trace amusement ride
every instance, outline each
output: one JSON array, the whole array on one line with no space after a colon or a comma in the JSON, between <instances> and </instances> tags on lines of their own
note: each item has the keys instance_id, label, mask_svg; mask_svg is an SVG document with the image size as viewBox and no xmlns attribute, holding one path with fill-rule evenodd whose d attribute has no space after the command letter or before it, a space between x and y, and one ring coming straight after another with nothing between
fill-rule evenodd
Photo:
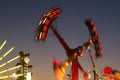
<instances>
[{"instance_id":1,"label":"amusement ride","mask_svg":"<svg viewBox=\"0 0 120 80\"><path fill-rule=\"evenodd\" d=\"M82 57L84 55L84 51L87 50L89 51L92 64L93 64L94 80L97 80L98 78L97 72L96 68L95 70L96 66L93 59L92 55L92 51L90 49L90 45L93 44L94 46L95 54L96 58L101 57L102 57L102 47L100 41L100 37L99 39L98 32L97 33L96 28L93 21L91 19L87 19L86 18L85 23L91 36L91 38L87 41L83 43L84 44L73 49L71 49L61 36L57 31L52 23L58 18L58 14L62 13L61 12L61 8L57 7L52 7L54 8L51 8L43 14L38 24L38 26L35 36L35 40L40 40L45 41L47 37L48 33L48 31L51 27L51 29L58 40L61 44L65 50L66 51L67 59L62 62L56 61L56 59L53 59L53 67L54 73L56 77L57 80L63 80L64 78L65 72L65 68L69 66L71 66L71 74L67 75L71 77L71 78L68 79L73 80L79 80L78 75L78 69L80 69L84 76L84 80L89 80L88 77L88 76L87 72L83 69L78 61L78 57Z\"/></svg>"},{"instance_id":2,"label":"amusement ride","mask_svg":"<svg viewBox=\"0 0 120 80\"><path fill-rule=\"evenodd\" d=\"M92 65L93 69L92 68L93 76L94 76L93 79L94 80L120 80L120 71L114 69L108 66L104 67L103 74L102 72L102 77L99 77L99 72L94 60L93 55L93 53L91 49L91 45L95 46L94 47L94 53L96 58L98 58L102 57L102 48L100 39L97 32L96 27L94 24L93 20L89 18L84 20L85 25L86 25L90 35L89 40L85 41L82 45L78 45L78 46L74 48L70 48L63 38L62 37L58 32L53 24L58 17L58 16L61 12L61 8L57 7L53 7L49 9L42 15L40 20L39 21L37 30L35 36L35 40L38 41L45 41L48 35L48 30L51 29L53 33L60 43L65 50L67 58L63 61L62 62L58 61L54 58L52 61L53 65L53 71L55 76L57 80L64 80L64 77L66 73L66 67L67 69L70 65L71 70L70 71L71 73L66 75L69 77L69 80L79 80L79 70L82 72L84 80L93 80L88 77L90 76L89 75L88 72L84 70L79 62L78 56L79 58L83 57L86 50L88 51ZM14 57L11 59L6 59L7 61L2 61L7 55L11 53L14 48L15 47L11 47L8 51L2 51L5 52L3 55L0 55L0 62L1 60L0 69L0 80L7 79L20 80L31 80L32 73L30 69L34 66L30 65L29 64L30 58L29 60L30 53L23 54L25 53L22 51L18 52L18 55ZM12 67L9 67L5 68L3 67L11 63L18 59L19 59L18 63ZM7 40L5 40L0 46L0 51L4 50L3 49L3 48L7 42ZM7 73L7 75L5 74L3 73ZM8 73L10 72L11 74Z\"/></svg>"},{"instance_id":3,"label":"amusement ride","mask_svg":"<svg viewBox=\"0 0 120 80\"><path fill-rule=\"evenodd\" d=\"M5 45L7 42L7 40L4 40L0 46L0 51L3 52L4 52L4 54L0 56L0 62L1 60L0 67L0 80L8 79L11 80L9 79L14 80L31 80L32 73L30 68L32 68L32 65L29 65L29 61L30 59L29 58L30 54L29 53L25 54L23 53L25 52L21 51L15 56L11 56L13 57L11 59L7 58L9 59L5 59L14 49L14 47L12 47L6 51L4 51L3 47L5 47ZM9 66L9 64L13 65L14 66ZM12 64L15 63L15 65ZM17 64L16 62L17 60Z\"/></svg>"}]
</instances>

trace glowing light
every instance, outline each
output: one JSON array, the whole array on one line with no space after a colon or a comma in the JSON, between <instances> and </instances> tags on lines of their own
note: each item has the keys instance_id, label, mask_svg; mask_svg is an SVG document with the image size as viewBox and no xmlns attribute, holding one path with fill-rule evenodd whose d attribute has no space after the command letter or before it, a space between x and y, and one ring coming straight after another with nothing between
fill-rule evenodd
<instances>
[{"instance_id":1,"label":"glowing light","mask_svg":"<svg viewBox=\"0 0 120 80\"><path fill-rule=\"evenodd\" d=\"M43 39L45 39L46 35L45 31L44 33L43 31L41 37Z\"/></svg>"},{"instance_id":2,"label":"glowing light","mask_svg":"<svg viewBox=\"0 0 120 80\"><path fill-rule=\"evenodd\" d=\"M113 75L116 77L114 78L120 79L120 72L116 71L115 71Z\"/></svg>"},{"instance_id":3,"label":"glowing light","mask_svg":"<svg viewBox=\"0 0 120 80\"><path fill-rule=\"evenodd\" d=\"M16 77L16 73L13 73L12 75L15 79Z\"/></svg>"},{"instance_id":4,"label":"glowing light","mask_svg":"<svg viewBox=\"0 0 120 80\"><path fill-rule=\"evenodd\" d=\"M9 54L14 48L13 46L12 48L10 48L1 58L0 56L0 60L1 60Z\"/></svg>"},{"instance_id":5,"label":"glowing light","mask_svg":"<svg viewBox=\"0 0 120 80\"><path fill-rule=\"evenodd\" d=\"M14 48L13 46L12 48L9 48L11 49L7 51L3 56L4 57L10 53Z\"/></svg>"},{"instance_id":6,"label":"glowing light","mask_svg":"<svg viewBox=\"0 0 120 80\"><path fill-rule=\"evenodd\" d=\"M82 51L79 55L81 58L83 56L84 52Z\"/></svg>"},{"instance_id":7,"label":"glowing light","mask_svg":"<svg viewBox=\"0 0 120 80\"><path fill-rule=\"evenodd\" d=\"M89 42L91 45L93 43L92 39L90 39Z\"/></svg>"},{"instance_id":8,"label":"glowing light","mask_svg":"<svg viewBox=\"0 0 120 80\"><path fill-rule=\"evenodd\" d=\"M49 17L50 19L54 17L53 14L50 14Z\"/></svg>"},{"instance_id":9,"label":"glowing light","mask_svg":"<svg viewBox=\"0 0 120 80\"><path fill-rule=\"evenodd\" d=\"M63 80L65 73L65 68L60 65L59 62L57 62L54 58L53 63L53 67L54 73L57 79L58 80Z\"/></svg>"},{"instance_id":10,"label":"glowing light","mask_svg":"<svg viewBox=\"0 0 120 80\"><path fill-rule=\"evenodd\" d=\"M40 25L41 25L42 21L42 20L37 24Z\"/></svg>"},{"instance_id":11,"label":"glowing light","mask_svg":"<svg viewBox=\"0 0 120 80\"><path fill-rule=\"evenodd\" d=\"M46 18L45 24L48 25L50 21L47 19Z\"/></svg>"},{"instance_id":12,"label":"glowing light","mask_svg":"<svg viewBox=\"0 0 120 80\"><path fill-rule=\"evenodd\" d=\"M31 72L28 72L26 76L27 80L31 80Z\"/></svg>"},{"instance_id":13,"label":"glowing light","mask_svg":"<svg viewBox=\"0 0 120 80\"><path fill-rule=\"evenodd\" d=\"M23 76L23 74L16 74L14 75L9 76L11 77L16 77Z\"/></svg>"},{"instance_id":14,"label":"glowing light","mask_svg":"<svg viewBox=\"0 0 120 80\"><path fill-rule=\"evenodd\" d=\"M53 21L53 20L57 19L54 17L58 16L56 15L59 14L61 10L59 9L61 8L56 8L48 11L46 11L48 12L44 14L38 24L38 30L36 31L38 31L35 36L36 36L35 39L36 40L42 39L45 40L45 37L46 39L48 28L51 26L49 26ZM39 34L38 35L38 33L39 33Z\"/></svg>"},{"instance_id":15,"label":"glowing light","mask_svg":"<svg viewBox=\"0 0 120 80\"><path fill-rule=\"evenodd\" d=\"M17 74L13 73L12 75L2 76L1 75L0 79L4 79L12 77L16 77L23 76L23 74Z\"/></svg>"},{"instance_id":16,"label":"glowing light","mask_svg":"<svg viewBox=\"0 0 120 80\"><path fill-rule=\"evenodd\" d=\"M92 38L93 44L94 42L94 46L96 53L96 57L102 56L102 48L101 48L97 45L101 45L100 42L99 35L98 37L98 32L96 31L96 27L91 19L89 19L85 21L85 23L88 28L90 34Z\"/></svg>"},{"instance_id":17,"label":"glowing light","mask_svg":"<svg viewBox=\"0 0 120 80\"><path fill-rule=\"evenodd\" d=\"M0 68L13 61L19 58L21 56L17 56L13 58L4 63L0 65Z\"/></svg>"},{"instance_id":18,"label":"glowing light","mask_svg":"<svg viewBox=\"0 0 120 80\"><path fill-rule=\"evenodd\" d=\"M7 41L5 40L0 47L0 50L3 48Z\"/></svg>"},{"instance_id":19,"label":"glowing light","mask_svg":"<svg viewBox=\"0 0 120 80\"><path fill-rule=\"evenodd\" d=\"M53 11L52 14L55 15L57 14L56 11Z\"/></svg>"},{"instance_id":20,"label":"glowing light","mask_svg":"<svg viewBox=\"0 0 120 80\"><path fill-rule=\"evenodd\" d=\"M40 32L39 40L40 39L41 39L42 36L42 32Z\"/></svg>"},{"instance_id":21,"label":"glowing light","mask_svg":"<svg viewBox=\"0 0 120 80\"><path fill-rule=\"evenodd\" d=\"M6 62L9 63L19 58L21 56L17 56L13 58L10 60Z\"/></svg>"},{"instance_id":22,"label":"glowing light","mask_svg":"<svg viewBox=\"0 0 120 80\"><path fill-rule=\"evenodd\" d=\"M23 76L23 74L17 74L13 73L12 75L2 76L1 75L0 79L4 79L14 77L16 78L17 77ZM26 76L25 75L26 79L27 80L31 80L31 72L28 72Z\"/></svg>"},{"instance_id":23,"label":"glowing light","mask_svg":"<svg viewBox=\"0 0 120 80\"><path fill-rule=\"evenodd\" d=\"M27 63L28 64L30 60L29 57L25 57L24 59L25 63Z\"/></svg>"},{"instance_id":24,"label":"glowing light","mask_svg":"<svg viewBox=\"0 0 120 80\"><path fill-rule=\"evenodd\" d=\"M48 26L44 25L43 30L45 33L47 31L47 27Z\"/></svg>"},{"instance_id":25,"label":"glowing light","mask_svg":"<svg viewBox=\"0 0 120 80\"><path fill-rule=\"evenodd\" d=\"M21 65L13 67L12 67L8 69L1 71L0 70L0 74L5 73L5 72L13 70L21 67Z\"/></svg>"},{"instance_id":26,"label":"glowing light","mask_svg":"<svg viewBox=\"0 0 120 80\"><path fill-rule=\"evenodd\" d=\"M0 68L4 66L5 65L7 64L5 63L4 63L0 65Z\"/></svg>"},{"instance_id":27,"label":"glowing light","mask_svg":"<svg viewBox=\"0 0 120 80\"><path fill-rule=\"evenodd\" d=\"M91 75L92 74L88 73L88 79L91 79Z\"/></svg>"},{"instance_id":28,"label":"glowing light","mask_svg":"<svg viewBox=\"0 0 120 80\"><path fill-rule=\"evenodd\" d=\"M46 15L48 16L52 13L50 12Z\"/></svg>"},{"instance_id":29,"label":"glowing light","mask_svg":"<svg viewBox=\"0 0 120 80\"><path fill-rule=\"evenodd\" d=\"M17 66L16 66L8 69L8 71L16 69L21 67L21 65Z\"/></svg>"},{"instance_id":30,"label":"glowing light","mask_svg":"<svg viewBox=\"0 0 120 80\"><path fill-rule=\"evenodd\" d=\"M67 62L62 63L67 67L69 66L69 63Z\"/></svg>"},{"instance_id":31,"label":"glowing light","mask_svg":"<svg viewBox=\"0 0 120 80\"><path fill-rule=\"evenodd\" d=\"M2 76L4 77L0 77L0 79L4 79L10 77L8 76Z\"/></svg>"},{"instance_id":32,"label":"glowing light","mask_svg":"<svg viewBox=\"0 0 120 80\"><path fill-rule=\"evenodd\" d=\"M0 74L7 72L7 70L4 70L0 72Z\"/></svg>"},{"instance_id":33,"label":"glowing light","mask_svg":"<svg viewBox=\"0 0 120 80\"><path fill-rule=\"evenodd\" d=\"M45 18L43 22L43 24L44 24L47 18Z\"/></svg>"},{"instance_id":34,"label":"glowing light","mask_svg":"<svg viewBox=\"0 0 120 80\"><path fill-rule=\"evenodd\" d=\"M60 13L60 9L57 9L56 12L59 13Z\"/></svg>"},{"instance_id":35,"label":"glowing light","mask_svg":"<svg viewBox=\"0 0 120 80\"><path fill-rule=\"evenodd\" d=\"M74 56L75 58L78 54L76 51L74 54Z\"/></svg>"}]
</instances>

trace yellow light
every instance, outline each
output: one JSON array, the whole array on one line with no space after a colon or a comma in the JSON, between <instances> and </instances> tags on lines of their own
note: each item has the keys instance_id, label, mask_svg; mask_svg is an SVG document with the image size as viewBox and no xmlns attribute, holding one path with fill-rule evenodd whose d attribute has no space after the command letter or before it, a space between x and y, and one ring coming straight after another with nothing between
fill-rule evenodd
<instances>
[{"instance_id":1,"label":"yellow light","mask_svg":"<svg viewBox=\"0 0 120 80\"><path fill-rule=\"evenodd\" d=\"M21 56L17 56L13 58L10 60L6 62L9 63L19 58Z\"/></svg>"},{"instance_id":2,"label":"yellow light","mask_svg":"<svg viewBox=\"0 0 120 80\"><path fill-rule=\"evenodd\" d=\"M4 63L0 65L0 68L6 65L6 63Z\"/></svg>"},{"instance_id":3,"label":"yellow light","mask_svg":"<svg viewBox=\"0 0 120 80\"><path fill-rule=\"evenodd\" d=\"M28 72L26 76L26 78L27 80L31 80L31 72Z\"/></svg>"},{"instance_id":4,"label":"yellow light","mask_svg":"<svg viewBox=\"0 0 120 80\"><path fill-rule=\"evenodd\" d=\"M14 47L10 48L3 56L4 57L8 55L14 48Z\"/></svg>"},{"instance_id":5,"label":"yellow light","mask_svg":"<svg viewBox=\"0 0 120 80\"><path fill-rule=\"evenodd\" d=\"M0 77L0 79L4 79L10 77L8 76L2 76L4 77Z\"/></svg>"},{"instance_id":6,"label":"yellow light","mask_svg":"<svg viewBox=\"0 0 120 80\"><path fill-rule=\"evenodd\" d=\"M0 60L4 59L2 58L4 57L0 57Z\"/></svg>"},{"instance_id":7,"label":"yellow light","mask_svg":"<svg viewBox=\"0 0 120 80\"><path fill-rule=\"evenodd\" d=\"M0 50L3 48L7 41L5 40L0 47Z\"/></svg>"},{"instance_id":8,"label":"yellow light","mask_svg":"<svg viewBox=\"0 0 120 80\"><path fill-rule=\"evenodd\" d=\"M41 20L38 25L41 25L42 21L43 20Z\"/></svg>"},{"instance_id":9,"label":"yellow light","mask_svg":"<svg viewBox=\"0 0 120 80\"><path fill-rule=\"evenodd\" d=\"M28 64L30 60L29 57L25 57L24 60L24 62Z\"/></svg>"},{"instance_id":10,"label":"yellow light","mask_svg":"<svg viewBox=\"0 0 120 80\"><path fill-rule=\"evenodd\" d=\"M0 56L0 61L10 53L10 52L15 48L14 47L10 48L1 58Z\"/></svg>"},{"instance_id":11,"label":"yellow light","mask_svg":"<svg viewBox=\"0 0 120 80\"><path fill-rule=\"evenodd\" d=\"M13 75L10 75L10 77L16 77L23 76L23 74L17 74Z\"/></svg>"},{"instance_id":12,"label":"yellow light","mask_svg":"<svg viewBox=\"0 0 120 80\"><path fill-rule=\"evenodd\" d=\"M115 78L120 79L120 72L117 72L117 70L114 74Z\"/></svg>"},{"instance_id":13,"label":"yellow light","mask_svg":"<svg viewBox=\"0 0 120 80\"><path fill-rule=\"evenodd\" d=\"M42 36L42 32L40 32L39 40L40 39L41 39Z\"/></svg>"},{"instance_id":14,"label":"yellow light","mask_svg":"<svg viewBox=\"0 0 120 80\"><path fill-rule=\"evenodd\" d=\"M8 69L8 71L16 69L21 67L21 65L17 66L16 66Z\"/></svg>"},{"instance_id":15,"label":"yellow light","mask_svg":"<svg viewBox=\"0 0 120 80\"><path fill-rule=\"evenodd\" d=\"M4 70L0 72L0 74L7 72L7 70Z\"/></svg>"},{"instance_id":16,"label":"yellow light","mask_svg":"<svg viewBox=\"0 0 120 80\"><path fill-rule=\"evenodd\" d=\"M52 13L50 12L46 15L48 16Z\"/></svg>"},{"instance_id":17,"label":"yellow light","mask_svg":"<svg viewBox=\"0 0 120 80\"><path fill-rule=\"evenodd\" d=\"M0 79L3 79L12 77L16 77L23 76L23 74L17 74L13 75L14 74L10 75L0 77Z\"/></svg>"},{"instance_id":18,"label":"yellow light","mask_svg":"<svg viewBox=\"0 0 120 80\"><path fill-rule=\"evenodd\" d=\"M67 67L70 65L68 64L70 63L66 62L63 64Z\"/></svg>"},{"instance_id":19,"label":"yellow light","mask_svg":"<svg viewBox=\"0 0 120 80\"><path fill-rule=\"evenodd\" d=\"M43 22L43 24L44 24L47 18L45 18Z\"/></svg>"},{"instance_id":20,"label":"yellow light","mask_svg":"<svg viewBox=\"0 0 120 80\"><path fill-rule=\"evenodd\" d=\"M0 68L4 66L13 61L19 58L21 56L17 56L13 58L4 63L0 65Z\"/></svg>"},{"instance_id":21,"label":"yellow light","mask_svg":"<svg viewBox=\"0 0 120 80\"><path fill-rule=\"evenodd\" d=\"M0 74L5 73L5 72L13 70L21 67L21 65L13 67L12 67L8 69L1 71L0 70Z\"/></svg>"}]
</instances>

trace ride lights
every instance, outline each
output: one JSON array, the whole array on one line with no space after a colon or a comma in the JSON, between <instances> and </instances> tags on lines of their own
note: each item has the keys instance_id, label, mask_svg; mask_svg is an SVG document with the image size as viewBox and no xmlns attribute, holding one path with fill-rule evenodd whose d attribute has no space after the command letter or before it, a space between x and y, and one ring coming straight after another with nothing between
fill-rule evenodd
<instances>
[{"instance_id":1,"label":"ride lights","mask_svg":"<svg viewBox=\"0 0 120 80\"><path fill-rule=\"evenodd\" d=\"M102 48L98 34L98 31L97 33L96 28L93 21L91 19L87 19L86 21L85 19L85 23L88 28L90 34L92 38L93 44L94 42L94 46L96 53L96 57L98 57L102 56Z\"/></svg>"},{"instance_id":2,"label":"ride lights","mask_svg":"<svg viewBox=\"0 0 120 80\"><path fill-rule=\"evenodd\" d=\"M11 47L8 51L4 53L4 55L0 57L0 61L10 53L14 48L15 47Z\"/></svg>"},{"instance_id":3,"label":"ride lights","mask_svg":"<svg viewBox=\"0 0 120 80\"><path fill-rule=\"evenodd\" d=\"M21 65L18 65L13 67L0 71L0 74L5 73L5 72L13 70L21 67Z\"/></svg>"},{"instance_id":4,"label":"ride lights","mask_svg":"<svg viewBox=\"0 0 120 80\"><path fill-rule=\"evenodd\" d=\"M5 40L0 46L0 51L2 49L7 42L7 40Z\"/></svg>"},{"instance_id":5,"label":"ride lights","mask_svg":"<svg viewBox=\"0 0 120 80\"><path fill-rule=\"evenodd\" d=\"M55 20L57 16L61 11L61 9L60 8L57 8L53 9L49 11L47 12L49 13L47 13L43 16L39 22L37 32L35 36L35 39L38 40L42 39L45 40L47 35L48 30L53 21Z\"/></svg>"},{"instance_id":6,"label":"ride lights","mask_svg":"<svg viewBox=\"0 0 120 80\"><path fill-rule=\"evenodd\" d=\"M2 76L0 76L0 79L2 80L3 79L10 78L23 76L23 74L17 74L13 73L12 75ZM28 78L28 80L29 80L29 79Z\"/></svg>"},{"instance_id":7,"label":"ride lights","mask_svg":"<svg viewBox=\"0 0 120 80\"><path fill-rule=\"evenodd\" d=\"M0 68L8 64L9 63L10 63L19 58L21 56L17 56L9 60L4 63L3 62L0 66Z\"/></svg>"},{"instance_id":8,"label":"ride lights","mask_svg":"<svg viewBox=\"0 0 120 80\"><path fill-rule=\"evenodd\" d=\"M90 48L90 44L92 44L92 40L91 39L86 42L83 42L85 43L81 46L78 46L76 49L79 56L82 57L84 53L85 50Z\"/></svg>"}]
</instances>

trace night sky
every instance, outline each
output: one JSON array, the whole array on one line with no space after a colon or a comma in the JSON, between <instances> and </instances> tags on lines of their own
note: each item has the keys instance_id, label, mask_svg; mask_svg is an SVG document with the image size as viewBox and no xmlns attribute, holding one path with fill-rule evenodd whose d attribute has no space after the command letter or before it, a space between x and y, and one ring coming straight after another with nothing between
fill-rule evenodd
<instances>
[{"instance_id":1,"label":"night sky","mask_svg":"<svg viewBox=\"0 0 120 80\"><path fill-rule=\"evenodd\" d=\"M19 51L24 51L24 53L30 53L30 62L33 66L32 71L33 73L32 80L56 80L56 79L53 72L52 65L52 59L55 58L60 61L64 61L66 58L66 54L64 49L56 38L51 30L48 31L48 35L46 40L45 42L41 42L41 41L36 42L34 38L36 29L37 29L39 20L41 15L49 8L53 6L57 6L61 8L62 9L62 13L58 15L58 17L54 23L53 25L68 44L70 48L74 48L80 45L81 45L90 38L90 35L86 26L84 23L85 19L90 18L93 20L99 35L101 41L103 52L103 57L98 59L95 58L94 53L93 56L96 64L100 72L105 68L103 67L109 66L113 68L114 69L120 70L120 58L119 60L120 55L119 51L120 49L119 44L120 46L119 40L120 42L120 1L118 0L115 1L111 0L102 0L98 1L94 0L83 0L85 1L79 0L75 0L73 1L67 0L18 0L1 0L0 3L0 42L1 44L4 40L8 41L4 49L4 51L13 46L16 48L12 51L11 56L17 55ZM83 57L79 58L79 62L86 71L88 70L92 70L92 65L90 61L89 55L87 51L85 51L85 55ZM0 55L3 55L2 51L0 51ZM80 77L82 77L82 74L80 70ZM67 76L65 80L69 80ZM69 69L68 72L66 73L69 73Z\"/></svg>"}]
</instances>

